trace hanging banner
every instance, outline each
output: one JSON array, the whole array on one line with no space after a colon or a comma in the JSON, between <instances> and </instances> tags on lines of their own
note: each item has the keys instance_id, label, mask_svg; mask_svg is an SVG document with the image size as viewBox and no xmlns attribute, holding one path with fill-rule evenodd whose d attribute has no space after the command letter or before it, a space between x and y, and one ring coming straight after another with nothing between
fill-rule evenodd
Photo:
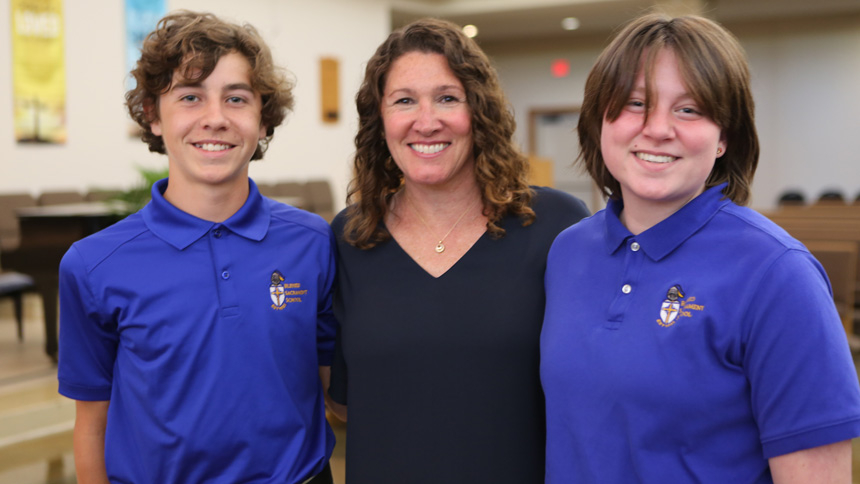
<instances>
[{"instance_id":1,"label":"hanging banner","mask_svg":"<svg viewBox=\"0 0 860 484\"><path fill-rule=\"evenodd\" d=\"M134 88L134 79L129 74L134 67L140 56L140 50L146 36L155 29L157 22L167 13L166 0L126 0L125 6L126 28L126 61L127 89Z\"/></svg>"},{"instance_id":2,"label":"hanging banner","mask_svg":"<svg viewBox=\"0 0 860 484\"><path fill-rule=\"evenodd\" d=\"M125 74L126 78L126 91L135 88L135 79L129 74L134 68L140 56L140 51L144 40L148 34L154 30L158 22L167 12L166 0L125 0L126 50ZM138 137L140 133L140 127L132 121L129 125L129 136Z\"/></svg>"},{"instance_id":3,"label":"hanging banner","mask_svg":"<svg viewBox=\"0 0 860 484\"><path fill-rule=\"evenodd\" d=\"M64 41L64 27L62 7L62 0L11 0L13 93L14 134L18 143L65 143L66 137Z\"/></svg>"}]
</instances>

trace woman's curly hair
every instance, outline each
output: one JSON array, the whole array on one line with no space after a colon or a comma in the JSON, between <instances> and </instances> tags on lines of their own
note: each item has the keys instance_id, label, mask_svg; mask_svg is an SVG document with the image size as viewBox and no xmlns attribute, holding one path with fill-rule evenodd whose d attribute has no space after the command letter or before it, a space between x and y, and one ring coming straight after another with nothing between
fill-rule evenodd
<instances>
[{"instance_id":1,"label":"woman's curly hair","mask_svg":"<svg viewBox=\"0 0 860 484\"><path fill-rule=\"evenodd\" d=\"M161 18L155 30L146 37L142 47L141 56L131 73L137 85L125 94L126 104L131 117L142 129L141 139L148 144L150 151L165 154L164 140L152 132L151 123L158 120L159 113L158 104L160 95L167 92L172 84L174 72L178 72L184 79L192 82L201 81L211 74L221 57L232 52L240 53L247 59L251 67L251 86L262 98L261 122L266 128L266 138L259 141L251 160L257 160L262 158L274 133L274 129L281 124L293 106L292 84L288 81L283 71L275 67L270 50L254 27L247 24L241 26L224 21L211 14L186 11L179 11Z\"/></svg>"},{"instance_id":2,"label":"woman's curly hair","mask_svg":"<svg viewBox=\"0 0 860 484\"><path fill-rule=\"evenodd\" d=\"M354 177L349 186L347 198L348 209L344 237L347 242L362 249L368 249L389 238L390 234L380 225L387 213L389 200L402 186L403 174L392 160L385 138L381 106L387 76L396 60L410 52L435 53L443 55L453 73L463 85L470 110L476 180L481 191L485 214L489 219L486 230L494 237L504 236L504 230L496 224L508 213L521 216L527 226L536 217L530 206L532 192L528 185L529 160L513 145L512 138L515 128L515 121L495 70L482 50L453 23L436 19L424 19L412 23L393 32L368 61L363 82L356 96L359 126L355 141Z\"/></svg>"}]
</instances>

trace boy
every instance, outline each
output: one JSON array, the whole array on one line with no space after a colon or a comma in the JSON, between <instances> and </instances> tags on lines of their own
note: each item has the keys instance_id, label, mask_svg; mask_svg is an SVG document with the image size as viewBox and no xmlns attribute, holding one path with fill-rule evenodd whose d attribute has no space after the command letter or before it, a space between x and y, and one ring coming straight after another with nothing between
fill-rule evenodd
<instances>
[{"instance_id":1,"label":"boy","mask_svg":"<svg viewBox=\"0 0 860 484\"><path fill-rule=\"evenodd\" d=\"M336 324L331 313L331 287L334 271L331 231L321 218L262 197L248 175L249 161L261 158L270 139L292 105L291 86L273 65L271 53L253 27L230 24L208 14L181 12L164 17L145 41L134 75L138 85L125 95L130 114L141 127L150 150L168 155L169 178L153 185L152 200L145 208L107 229L72 245L60 267L61 325L59 367L60 393L78 401L73 445L79 482L191 483L202 482L331 483L328 460L335 441L326 421L321 380L330 362Z\"/></svg>"}]
</instances>

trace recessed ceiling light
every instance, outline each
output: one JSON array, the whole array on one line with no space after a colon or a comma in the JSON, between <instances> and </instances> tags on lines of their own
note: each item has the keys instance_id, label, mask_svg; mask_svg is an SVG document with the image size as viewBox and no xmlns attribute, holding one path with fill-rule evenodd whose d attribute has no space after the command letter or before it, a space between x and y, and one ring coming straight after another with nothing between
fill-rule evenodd
<instances>
[{"instance_id":1,"label":"recessed ceiling light","mask_svg":"<svg viewBox=\"0 0 860 484\"><path fill-rule=\"evenodd\" d=\"M471 38L477 37L478 33L478 28L474 25L470 24L465 26L464 26L462 30L465 35Z\"/></svg>"},{"instance_id":2,"label":"recessed ceiling light","mask_svg":"<svg viewBox=\"0 0 860 484\"><path fill-rule=\"evenodd\" d=\"M563 19L561 23L563 28L569 31L578 29L580 26L580 22L578 18L574 17L568 17Z\"/></svg>"}]
</instances>

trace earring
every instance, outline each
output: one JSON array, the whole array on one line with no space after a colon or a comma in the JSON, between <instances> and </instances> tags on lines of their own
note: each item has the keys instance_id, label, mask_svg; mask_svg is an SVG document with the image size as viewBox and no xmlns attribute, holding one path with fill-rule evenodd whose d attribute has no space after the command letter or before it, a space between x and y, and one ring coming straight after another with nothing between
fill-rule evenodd
<instances>
[{"instance_id":1,"label":"earring","mask_svg":"<svg viewBox=\"0 0 860 484\"><path fill-rule=\"evenodd\" d=\"M723 153L723 152L722 148L717 148L717 153L716 151L717 156L721 156Z\"/></svg>"}]
</instances>

